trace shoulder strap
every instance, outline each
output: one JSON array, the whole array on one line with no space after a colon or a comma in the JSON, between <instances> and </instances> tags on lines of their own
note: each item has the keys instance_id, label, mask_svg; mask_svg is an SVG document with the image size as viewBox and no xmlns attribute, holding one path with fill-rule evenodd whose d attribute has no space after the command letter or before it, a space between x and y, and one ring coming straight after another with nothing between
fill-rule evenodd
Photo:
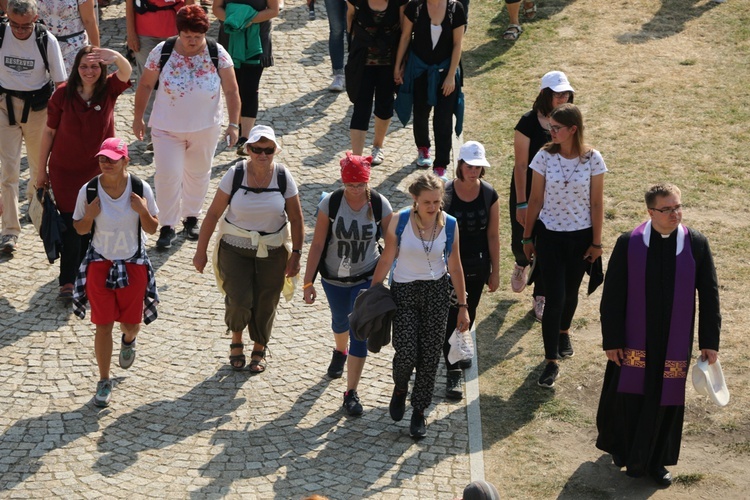
<instances>
[{"instance_id":1,"label":"shoulder strap","mask_svg":"<svg viewBox=\"0 0 750 500\"><path fill-rule=\"evenodd\" d=\"M235 170L230 194L229 203L231 203L232 198L242 185L244 175L244 171L246 163L246 160L243 160L235 164Z\"/></svg>"},{"instance_id":2,"label":"shoulder strap","mask_svg":"<svg viewBox=\"0 0 750 500\"><path fill-rule=\"evenodd\" d=\"M173 51L178 37L174 36L166 39L162 48L159 63L159 71L161 71L166 63L169 59Z\"/></svg>"},{"instance_id":3,"label":"shoulder strap","mask_svg":"<svg viewBox=\"0 0 750 500\"><path fill-rule=\"evenodd\" d=\"M143 185L143 181L138 177L131 173L130 174L131 188L132 192L136 194L140 197L143 197L143 192L144 190ZM138 248L140 248L142 242L141 235L141 231L142 227L141 225L140 216L138 218Z\"/></svg>"},{"instance_id":4,"label":"shoulder strap","mask_svg":"<svg viewBox=\"0 0 750 500\"><path fill-rule=\"evenodd\" d=\"M207 37L206 40L209 53L211 59L218 73L219 69L218 43L213 38Z\"/></svg>"},{"instance_id":5,"label":"shoulder strap","mask_svg":"<svg viewBox=\"0 0 750 500\"><path fill-rule=\"evenodd\" d=\"M446 235L445 258L446 262L452 251L452 247L454 239L456 226L456 219L452 216L446 213L445 212L446 224L445 229Z\"/></svg>"},{"instance_id":6,"label":"shoulder strap","mask_svg":"<svg viewBox=\"0 0 750 500\"><path fill-rule=\"evenodd\" d=\"M2 46L6 30L7 25L8 27L8 23L6 20L2 20L1 22L0 20L0 49Z\"/></svg>"},{"instance_id":7,"label":"shoulder strap","mask_svg":"<svg viewBox=\"0 0 750 500\"><path fill-rule=\"evenodd\" d=\"M99 178L100 177L96 176L87 183L86 194L87 203L89 204L98 196L98 192Z\"/></svg>"},{"instance_id":8,"label":"shoulder strap","mask_svg":"<svg viewBox=\"0 0 750 500\"><path fill-rule=\"evenodd\" d=\"M285 196L287 187L286 168L281 164L277 164L278 168L277 177L277 184L280 192L285 199Z\"/></svg>"},{"instance_id":9,"label":"shoulder strap","mask_svg":"<svg viewBox=\"0 0 750 500\"><path fill-rule=\"evenodd\" d=\"M338 189L331 193L329 200L329 212L328 216L331 223L335 220L344 194L344 187ZM329 238L331 233L330 224L329 226Z\"/></svg>"},{"instance_id":10,"label":"shoulder strap","mask_svg":"<svg viewBox=\"0 0 750 500\"><path fill-rule=\"evenodd\" d=\"M482 179L480 179L480 189L483 194L485 204L485 208L489 211L492 204L492 199L493 189L491 185Z\"/></svg>"},{"instance_id":11,"label":"shoulder strap","mask_svg":"<svg viewBox=\"0 0 750 500\"><path fill-rule=\"evenodd\" d=\"M454 189L454 182L452 179L445 183L444 192L444 197L443 210L448 211L451 206Z\"/></svg>"},{"instance_id":12,"label":"shoulder strap","mask_svg":"<svg viewBox=\"0 0 750 500\"><path fill-rule=\"evenodd\" d=\"M400 248L401 236L406 226L409 221L411 210L410 208L406 208L399 211L399 216L398 223L396 229L396 234L399 247Z\"/></svg>"},{"instance_id":13,"label":"shoulder strap","mask_svg":"<svg viewBox=\"0 0 750 500\"><path fill-rule=\"evenodd\" d=\"M45 66L45 68L49 74L49 64L47 52L48 40L48 31L46 27L40 22L36 22L34 27L35 31L36 43L39 50Z\"/></svg>"}]
</instances>

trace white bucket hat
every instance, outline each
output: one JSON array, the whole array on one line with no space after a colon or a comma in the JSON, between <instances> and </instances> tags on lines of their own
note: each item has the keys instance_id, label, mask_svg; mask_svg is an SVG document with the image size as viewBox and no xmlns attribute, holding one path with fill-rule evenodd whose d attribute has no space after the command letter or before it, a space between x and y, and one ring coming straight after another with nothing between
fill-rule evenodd
<instances>
[{"instance_id":1,"label":"white bucket hat","mask_svg":"<svg viewBox=\"0 0 750 500\"><path fill-rule=\"evenodd\" d=\"M694 388L699 394L707 396L716 404L723 407L729 403L730 396L723 374L720 363L717 358L715 363L709 365L708 361L699 359L693 368L692 373L692 380Z\"/></svg>"},{"instance_id":2,"label":"white bucket hat","mask_svg":"<svg viewBox=\"0 0 750 500\"><path fill-rule=\"evenodd\" d=\"M281 150L281 146L276 138L274 130L270 127L265 125L255 125L251 130L248 137L245 147L247 149L249 145L257 142L264 138L269 140L275 144L277 152Z\"/></svg>"}]
</instances>

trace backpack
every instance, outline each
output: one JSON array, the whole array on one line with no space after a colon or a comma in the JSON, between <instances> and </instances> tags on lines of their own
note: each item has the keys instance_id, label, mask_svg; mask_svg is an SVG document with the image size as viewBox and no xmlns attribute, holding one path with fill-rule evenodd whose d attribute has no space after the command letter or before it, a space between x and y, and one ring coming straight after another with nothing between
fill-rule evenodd
<instances>
[{"instance_id":1,"label":"backpack","mask_svg":"<svg viewBox=\"0 0 750 500\"><path fill-rule=\"evenodd\" d=\"M96 176L87 183L86 194L87 203L89 204L98 196L99 176ZM132 173L130 175L130 180L132 192L136 194L140 197L143 197L143 181ZM140 216L138 222L138 247L141 248L141 229ZM90 234L93 239L95 229L95 223L92 223Z\"/></svg>"},{"instance_id":2,"label":"backpack","mask_svg":"<svg viewBox=\"0 0 750 500\"><path fill-rule=\"evenodd\" d=\"M492 199L493 189L491 185L480 178L480 191L482 192L485 204L485 208L489 210L492 204ZM449 180L445 185L444 206L446 210L450 209L451 204L454 191L453 180Z\"/></svg>"},{"instance_id":3,"label":"backpack","mask_svg":"<svg viewBox=\"0 0 750 500\"><path fill-rule=\"evenodd\" d=\"M329 226L327 235L320 258L316 274L320 273L321 277L347 283L353 283L371 277L374 272L374 268L368 272L358 275L347 277L340 277L329 274L325 267L325 260L327 253L328 246L332 237L333 224L336 218L342 200L344 195L344 188L342 187L330 194L329 205ZM374 189L370 189L370 197L373 214L376 224L375 242L378 242L382 233L381 223L382 219L382 200L379 194ZM325 197L328 193L322 193L321 199ZM378 250L382 252L382 247L378 244ZM314 275L313 281L316 279Z\"/></svg>"},{"instance_id":4,"label":"backpack","mask_svg":"<svg viewBox=\"0 0 750 500\"><path fill-rule=\"evenodd\" d=\"M46 26L40 22L35 22L34 25L35 38L37 46L43 60L47 72L49 73L49 64L47 52L48 42L48 30ZM0 24L0 49L2 46L8 24L8 20L3 20Z\"/></svg>"},{"instance_id":5,"label":"backpack","mask_svg":"<svg viewBox=\"0 0 750 500\"><path fill-rule=\"evenodd\" d=\"M246 192L260 193L265 192L280 192L285 197L287 186L286 169L282 164L278 164L277 180L278 188L253 188L242 185L246 164L246 160L242 160L235 165L235 169L229 201L230 204L235 193L240 189L242 189Z\"/></svg>"}]
</instances>

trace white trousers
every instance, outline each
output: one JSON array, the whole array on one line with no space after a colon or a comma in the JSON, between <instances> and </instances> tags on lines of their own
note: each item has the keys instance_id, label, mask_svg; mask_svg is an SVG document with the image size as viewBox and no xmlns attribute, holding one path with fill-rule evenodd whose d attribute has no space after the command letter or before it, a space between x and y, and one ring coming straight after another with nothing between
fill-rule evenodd
<instances>
[{"instance_id":1,"label":"white trousers","mask_svg":"<svg viewBox=\"0 0 750 500\"><path fill-rule=\"evenodd\" d=\"M47 118L47 110L36 111L30 111L26 124L21 122L24 101L15 97L11 98L13 105L16 122L13 126L9 125L6 95L1 95L0 100L0 191L3 195L4 209L2 216L2 234L19 235L21 231L19 220L19 183L23 141L26 145L29 177L25 196L30 200L31 194L35 191L34 187L38 165L41 137Z\"/></svg>"},{"instance_id":2,"label":"white trousers","mask_svg":"<svg viewBox=\"0 0 750 500\"><path fill-rule=\"evenodd\" d=\"M181 218L199 216L206 196L210 180L212 162L216 147L221 125L217 125L194 132L171 132L155 128L151 129L154 148L155 177L154 182L156 200L159 210L159 220L162 226L174 227Z\"/></svg>"}]
</instances>

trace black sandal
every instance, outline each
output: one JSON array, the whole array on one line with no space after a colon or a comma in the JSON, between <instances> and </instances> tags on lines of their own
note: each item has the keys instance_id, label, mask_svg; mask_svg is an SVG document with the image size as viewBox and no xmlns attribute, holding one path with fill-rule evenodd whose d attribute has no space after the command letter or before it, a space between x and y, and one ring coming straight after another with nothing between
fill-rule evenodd
<instances>
[{"instance_id":1,"label":"black sandal","mask_svg":"<svg viewBox=\"0 0 750 500\"><path fill-rule=\"evenodd\" d=\"M230 350L229 361L231 366L234 371L242 371L246 364L246 357L244 354L240 354L232 355L231 350L239 348L240 349L244 349L244 343L231 343L230 346Z\"/></svg>"},{"instance_id":2,"label":"black sandal","mask_svg":"<svg viewBox=\"0 0 750 500\"><path fill-rule=\"evenodd\" d=\"M252 374L259 374L264 372L266 368L266 357L267 349L265 346L262 350L253 350L251 354L251 358L256 356L260 356L260 359L251 359L249 366L249 369Z\"/></svg>"}]
</instances>

